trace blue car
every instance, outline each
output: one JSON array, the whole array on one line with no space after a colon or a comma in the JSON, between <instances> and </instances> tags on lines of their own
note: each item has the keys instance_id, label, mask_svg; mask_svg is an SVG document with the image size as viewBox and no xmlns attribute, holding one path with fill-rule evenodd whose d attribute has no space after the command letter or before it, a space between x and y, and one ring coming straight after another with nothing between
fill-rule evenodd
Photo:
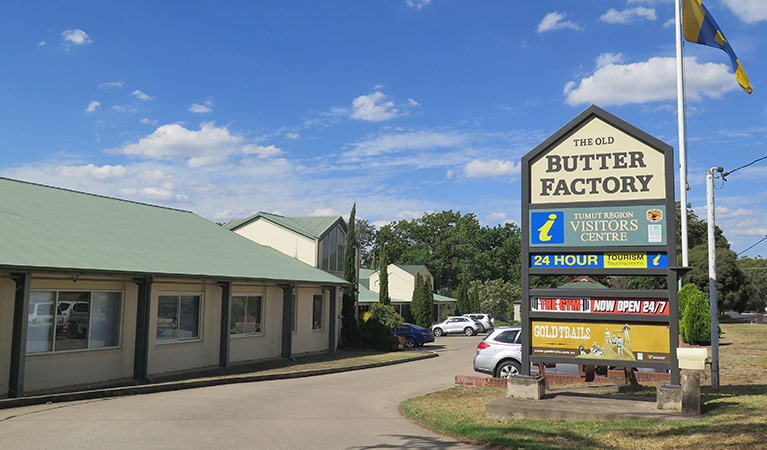
<instances>
[{"instance_id":1,"label":"blue car","mask_svg":"<svg viewBox=\"0 0 767 450\"><path fill-rule=\"evenodd\" d=\"M435 339L433 331L410 323L403 323L395 328L393 334L406 340L405 341L405 347L410 348L423 345L423 344L436 341Z\"/></svg>"}]
</instances>

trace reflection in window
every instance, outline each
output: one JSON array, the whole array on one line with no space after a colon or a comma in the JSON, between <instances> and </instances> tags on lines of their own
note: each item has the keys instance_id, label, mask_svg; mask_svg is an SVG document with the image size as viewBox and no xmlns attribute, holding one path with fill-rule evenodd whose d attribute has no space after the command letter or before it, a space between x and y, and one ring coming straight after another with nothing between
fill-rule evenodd
<instances>
[{"instance_id":1,"label":"reflection in window","mask_svg":"<svg viewBox=\"0 0 767 450\"><path fill-rule=\"evenodd\" d=\"M232 321L230 331L230 335L237 335L260 334L262 331L262 310L263 296L258 295L244 296L237 295L232 297Z\"/></svg>"},{"instance_id":2,"label":"reflection in window","mask_svg":"<svg viewBox=\"0 0 767 450\"><path fill-rule=\"evenodd\" d=\"M329 270L329 235L325 235L325 236L320 242L321 249L322 253L322 258L320 268L323 270Z\"/></svg>"},{"instance_id":3,"label":"reflection in window","mask_svg":"<svg viewBox=\"0 0 767 450\"><path fill-rule=\"evenodd\" d=\"M66 351L119 346L120 321L122 292L66 291L31 291L30 296L30 307L28 319L27 354L55 351Z\"/></svg>"},{"instance_id":4,"label":"reflection in window","mask_svg":"<svg viewBox=\"0 0 767 450\"><path fill-rule=\"evenodd\" d=\"M340 226L336 226L337 240L337 259L338 257L337 270L339 272L343 272L344 263L344 259L345 235L343 231Z\"/></svg>"},{"instance_id":5,"label":"reflection in window","mask_svg":"<svg viewBox=\"0 0 767 450\"><path fill-rule=\"evenodd\" d=\"M158 299L157 334L157 341L190 340L199 338L201 295L160 295Z\"/></svg>"},{"instance_id":6,"label":"reflection in window","mask_svg":"<svg viewBox=\"0 0 767 450\"><path fill-rule=\"evenodd\" d=\"M333 228L321 239L320 244L322 254L320 268L323 270L335 272L343 272L344 258L344 251L346 235L342 228L338 225Z\"/></svg>"},{"instance_id":7,"label":"reflection in window","mask_svg":"<svg viewBox=\"0 0 767 450\"><path fill-rule=\"evenodd\" d=\"M337 271L337 235L334 229L329 232L329 251L330 249L329 256L329 264L328 271Z\"/></svg>"},{"instance_id":8,"label":"reflection in window","mask_svg":"<svg viewBox=\"0 0 767 450\"><path fill-rule=\"evenodd\" d=\"M324 297L322 294L317 294L313 296L312 322L312 330L322 330L322 309Z\"/></svg>"}]
</instances>

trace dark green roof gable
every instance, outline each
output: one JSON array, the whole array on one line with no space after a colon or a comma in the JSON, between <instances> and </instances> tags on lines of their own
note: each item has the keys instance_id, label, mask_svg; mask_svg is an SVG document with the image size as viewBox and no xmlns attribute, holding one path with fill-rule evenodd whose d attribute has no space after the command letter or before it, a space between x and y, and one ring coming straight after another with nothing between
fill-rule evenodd
<instances>
[{"instance_id":1,"label":"dark green roof gable","mask_svg":"<svg viewBox=\"0 0 767 450\"><path fill-rule=\"evenodd\" d=\"M232 279L287 281L335 284L345 284L343 280L272 249L255 243L188 211L112 198L4 178L0 178L0 270L55 270L84 272L117 273Z\"/></svg>"},{"instance_id":2,"label":"dark green roof gable","mask_svg":"<svg viewBox=\"0 0 767 450\"><path fill-rule=\"evenodd\" d=\"M406 265L394 264L398 267L404 270L414 276L420 271L426 267L425 265Z\"/></svg>"}]
</instances>

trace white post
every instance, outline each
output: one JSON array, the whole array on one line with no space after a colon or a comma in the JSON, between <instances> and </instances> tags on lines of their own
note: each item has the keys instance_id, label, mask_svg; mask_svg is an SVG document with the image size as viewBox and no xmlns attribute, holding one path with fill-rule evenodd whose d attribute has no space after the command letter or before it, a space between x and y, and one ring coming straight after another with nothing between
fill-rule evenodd
<instances>
[{"instance_id":1,"label":"white post","mask_svg":"<svg viewBox=\"0 0 767 450\"><path fill-rule=\"evenodd\" d=\"M723 167L713 167L706 171L707 191L708 252L709 280L710 316L710 332L712 359L711 366L711 375L712 387L715 391L719 391L719 371L718 326L718 311L716 277L715 212L714 189L714 172L723 172Z\"/></svg>"},{"instance_id":2,"label":"white post","mask_svg":"<svg viewBox=\"0 0 767 450\"><path fill-rule=\"evenodd\" d=\"M687 168L686 145L684 71L683 51L682 40L683 30L681 0L675 0L676 36L677 85L678 130L679 152L679 158L680 202L681 224L681 235L682 267L688 267L688 223L686 210L687 206Z\"/></svg>"}]
</instances>

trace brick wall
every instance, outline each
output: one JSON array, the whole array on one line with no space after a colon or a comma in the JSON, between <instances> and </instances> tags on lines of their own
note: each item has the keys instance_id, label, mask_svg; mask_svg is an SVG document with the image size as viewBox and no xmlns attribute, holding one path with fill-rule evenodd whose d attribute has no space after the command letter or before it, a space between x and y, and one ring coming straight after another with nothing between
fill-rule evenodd
<instances>
[{"instance_id":1,"label":"brick wall","mask_svg":"<svg viewBox=\"0 0 767 450\"><path fill-rule=\"evenodd\" d=\"M505 379L479 376L475 376L455 375L455 387L506 387L507 383ZM546 373L546 377L550 387L556 386L580 384L588 384L578 375ZM659 383L668 383L670 380L670 374L666 373L644 372L634 372L638 382L654 384ZM600 376L596 376L594 382L587 385L609 384L621 384L626 382L623 370L610 370L606 377Z\"/></svg>"}]
</instances>

